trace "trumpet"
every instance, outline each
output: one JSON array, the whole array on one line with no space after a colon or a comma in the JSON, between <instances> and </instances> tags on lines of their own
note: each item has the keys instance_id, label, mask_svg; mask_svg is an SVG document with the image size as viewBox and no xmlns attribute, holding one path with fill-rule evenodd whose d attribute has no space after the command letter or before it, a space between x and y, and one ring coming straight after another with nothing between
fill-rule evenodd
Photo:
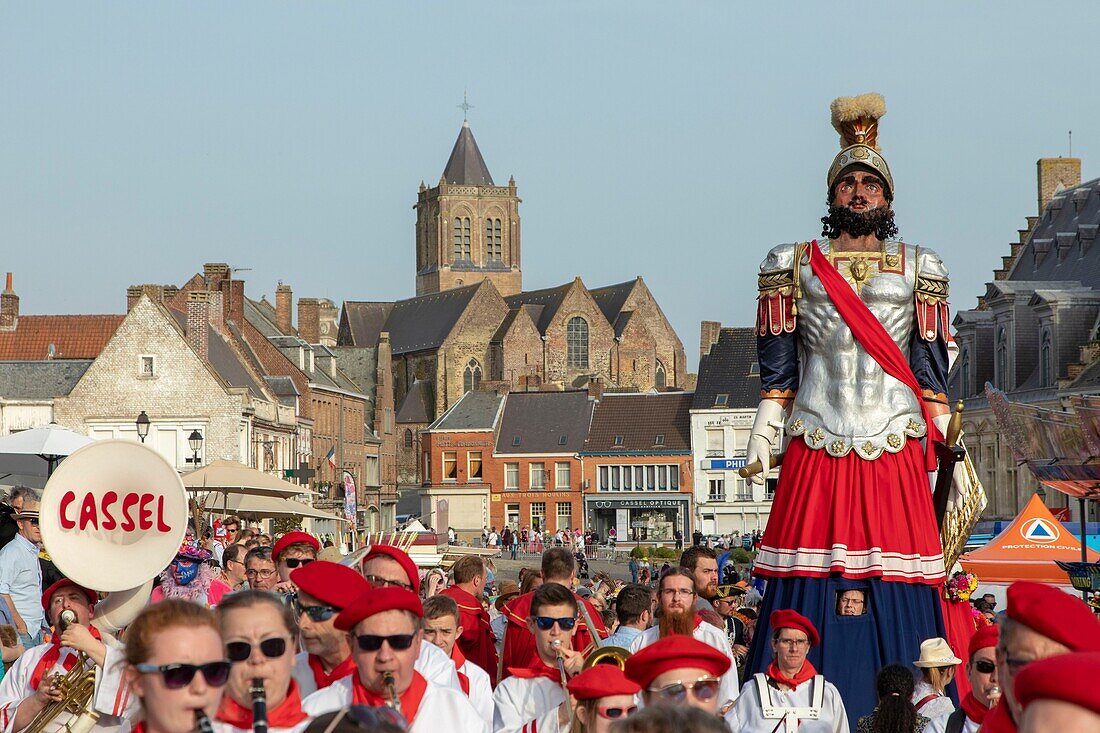
<instances>
[{"instance_id":1,"label":"trumpet","mask_svg":"<svg viewBox=\"0 0 1100 733\"><path fill-rule=\"evenodd\" d=\"M389 698L388 706L400 713L402 713L400 699L396 687L396 682L394 674L389 671L383 673L383 684L388 692Z\"/></svg>"},{"instance_id":2,"label":"trumpet","mask_svg":"<svg viewBox=\"0 0 1100 733\"><path fill-rule=\"evenodd\" d=\"M550 643L556 652L557 663L560 676L561 686L568 700L569 692L567 688L568 676L565 668L564 657L562 650L562 643L560 639L555 639Z\"/></svg>"}]
</instances>

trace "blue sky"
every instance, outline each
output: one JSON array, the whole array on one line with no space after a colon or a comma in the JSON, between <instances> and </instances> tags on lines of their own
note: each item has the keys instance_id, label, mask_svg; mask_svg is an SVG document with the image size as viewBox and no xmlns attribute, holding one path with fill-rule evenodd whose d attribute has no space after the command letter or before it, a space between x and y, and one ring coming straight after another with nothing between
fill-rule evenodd
<instances>
[{"instance_id":1,"label":"blue sky","mask_svg":"<svg viewBox=\"0 0 1100 733\"><path fill-rule=\"evenodd\" d=\"M771 245L819 235L826 168L839 147L827 115L833 97L876 90L888 100L879 140L897 179L897 221L906 240L939 250L953 272L952 307L971 308L1027 216L1036 212L1035 160L1068 153L1068 129L1086 180L1100 175L1100 123L1095 36L1100 7L1090 3L737 3L309 2L67 3L7 2L0 9L0 268L13 271L23 313L122 312L126 286L146 282L181 283L207 260L242 268L250 296L272 295L278 279L291 283L297 296L382 300L414 295L413 207L419 182L436 183L463 119L457 106L468 89L471 125L496 182L515 175L522 199L524 285L531 290L580 277L593 288L643 275L683 340L694 369L700 319L749 326L754 315L755 269Z\"/></svg>"}]
</instances>

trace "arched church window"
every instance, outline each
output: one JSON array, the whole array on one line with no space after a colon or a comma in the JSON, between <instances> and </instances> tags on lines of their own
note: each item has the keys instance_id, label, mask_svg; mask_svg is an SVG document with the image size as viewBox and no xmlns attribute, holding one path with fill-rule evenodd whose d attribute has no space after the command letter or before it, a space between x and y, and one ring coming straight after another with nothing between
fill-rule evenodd
<instances>
[{"instance_id":1,"label":"arched church window","mask_svg":"<svg viewBox=\"0 0 1100 733\"><path fill-rule=\"evenodd\" d=\"M665 368L661 361L657 359L655 371L655 387L659 388L663 388L667 386L667 380Z\"/></svg>"},{"instance_id":2,"label":"arched church window","mask_svg":"<svg viewBox=\"0 0 1100 733\"><path fill-rule=\"evenodd\" d=\"M471 260L471 223L469 217L455 217L454 222L453 236L454 240L454 260Z\"/></svg>"},{"instance_id":3,"label":"arched church window","mask_svg":"<svg viewBox=\"0 0 1100 733\"><path fill-rule=\"evenodd\" d=\"M485 224L485 235L487 258L492 261L502 261L502 235L501 220L498 218L487 218Z\"/></svg>"},{"instance_id":4,"label":"arched church window","mask_svg":"<svg viewBox=\"0 0 1100 733\"><path fill-rule=\"evenodd\" d=\"M454 220L454 259L461 259L462 255L462 219L457 216Z\"/></svg>"},{"instance_id":5,"label":"arched church window","mask_svg":"<svg viewBox=\"0 0 1100 733\"><path fill-rule=\"evenodd\" d=\"M413 445L413 434L411 430L407 428L404 432L404 448L411 448Z\"/></svg>"},{"instance_id":6,"label":"arched church window","mask_svg":"<svg viewBox=\"0 0 1100 733\"><path fill-rule=\"evenodd\" d=\"M471 359L466 366L464 374L464 391L467 392L478 389L482 376L482 370L480 365L476 359Z\"/></svg>"},{"instance_id":7,"label":"arched church window","mask_svg":"<svg viewBox=\"0 0 1100 733\"><path fill-rule=\"evenodd\" d=\"M1040 356L1040 370L1041 386L1047 387L1052 385L1053 381L1053 371L1051 341L1051 336L1049 331L1045 331L1042 336Z\"/></svg>"},{"instance_id":8,"label":"arched church window","mask_svg":"<svg viewBox=\"0 0 1100 733\"><path fill-rule=\"evenodd\" d=\"M567 366L571 368L587 368L589 364L589 328L585 319L577 315L568 321L567 328Z\"/></svg>"}]
</instances>

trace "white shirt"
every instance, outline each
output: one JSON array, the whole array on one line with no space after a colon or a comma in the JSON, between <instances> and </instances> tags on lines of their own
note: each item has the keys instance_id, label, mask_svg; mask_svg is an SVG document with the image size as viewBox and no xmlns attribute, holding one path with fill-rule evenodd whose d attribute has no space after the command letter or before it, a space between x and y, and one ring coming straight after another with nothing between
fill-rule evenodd
<instances>
[{"instance_id":1,"label":"white shirt","mask_svg":"<svg viewBox=\"0 0 1100 733\"><path fill-rule=\"evenodd\" d=\"M709 645L725 654L730 660L730 668L721 676L719 689L718 704L719 710L729 702L737 700L739 692L737 667L727 635L721 630L708 623L704 622L697 625L693 632L693 638ZM659 640L659 627L654 626L644 631L631 642L629 649L632 654Z\"/></svg>"},{"instance_id":2,"label":"white shirt","mask_svg":"<svg viewBox=\"0 0 1100 733\"><path fill-rule=\"evenodd\" d=\"M429 681L415 717L410 723L409 733L440 733L444 731L460 731L464 733L489 733L488 721L481 718L469 700L461 691L438 686ZM327 687L314 693L304 700L303 708L310 716L318 716L351 706L353 698L351 678L344 678Z\"/></svg>"},{"instance_id":3,"label":"white shirt","mask_svg":"<svg viewBox=\"0 0 1100 733\"><path fill-rule=\"evenodd\" d=\"M305 718L299 723L291 727L268 727L268 733L302 733L312 720L312 715ZM239 728L222 721L216 719L211 722L216 733L253 733L253 728Z\"/></svg>"},{"instance_id":4,"label":"white shirt","mask_svg":"<svg viewBox=\"0 0 1100 733\"><path fill-rule=\"evenodd\" d=\"M561 684L544 677L522 678L511 676L499 682L494 694L495 713L493 719L492 733L564 733L559 724L558 714L559 706L566 700Z\"/></svg>"},{"instance_id":5,"label":"white shirt","mask_svg":"<svg viewBox=\"0 0 1100 733\"><path fill-rule=\"evenodd\" d=\"M782 731L781 721L764 718L756 680L750 677L741 690L741 695L735 707L726 717L731 729L743 733L773 733L777 728ZM849 733L850 729L843 702L837 688L826 680L819 720L799 720L798 733ZM783 690L767 685L772 705L779 707L810 707L812 701L813 681L800 684L796 690Z\"/></svg>"},{"instance_id":6,"label":"white shirt","mask_svg":"<svg viewBox=\"0 0 1100 733\"><path fill-rule=\"evenodd\" d=\"M27 632L33 637L44 624L45 615L41 599L43 591L41 566L39 562L39 547L20 534L16 534L14 538L0 549L0 594L9 595L16 609L26 625Z\"/></svg>"},{"instance_id":7,"label":"white shirt","mask_svg":"<svg viewBox=\"0 0 1100 733\"><path fill-rule=\"evenodd\" d=\"M922 699L931 694L938 696L917 709L918 714L930 719L948 716L956 709L951 698L938 694L926 680L920 679L915 684L911 702L915 705Z\"/></svg>"},{"instance_id":8,"label":"white shirt","mask_svg":"<svg viewBox=\"0 0 1100 733\"><path fill-rule=\"evenodd\" d=\"M467 659L457 671L466 676L469 681L469 691L468 698L480 717L487 721L493 718L494 708L493 692L488 672Z\"/></svg>"},{"instance_id":9,"label":"white shirt","mask_svg":"<svg viewBox=\"0 0 1100 733\"><path fill-rule=\"evenodd\" d=\"M433 644L422 641L418 658L414 664L414 669L418 672L430 683L462 692L461 687L453 661L440 649ZM296 655L292 676L298 682L300 693L303 699L317 691L316 683L308 661L308 653L302 652Z\"/></svg>"}]
</instances>

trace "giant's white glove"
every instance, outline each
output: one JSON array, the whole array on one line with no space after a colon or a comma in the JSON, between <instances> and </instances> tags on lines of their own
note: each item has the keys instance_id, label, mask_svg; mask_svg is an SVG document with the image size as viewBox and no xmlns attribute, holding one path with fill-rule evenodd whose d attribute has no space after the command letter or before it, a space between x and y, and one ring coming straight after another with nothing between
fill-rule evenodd
<instances>
[{"instance_id":1,"label":"giant's white glove","mask_svg":"<svg viewBox=\"0 0 1100 733\"><path fill-rule=\"evenodd\" d=\"M964 462L960 460L953 468L952 479L946 508L947 512L961 511L963 504L963 489L966 483L966 472ZM942 434L946 438L949 423L953 414L949 412L944 414L933 417L933 421Z\"/></svg>"},{"instance_id":2,"label":"giant's white glove","mask_svg":"<svg viewBox=\"0 0 1100 733\"><path fill-rule=\"evenodd\" d=\"M746 457L746 465L750 465L759 460L763 470L749 477L751 482L758 485L763 485L772 467L772 449L778 447L778 433L785 426L786 410L782 404L774 400L764 399L759 404L747 446Z\"/></svg>"}]
</instances>

